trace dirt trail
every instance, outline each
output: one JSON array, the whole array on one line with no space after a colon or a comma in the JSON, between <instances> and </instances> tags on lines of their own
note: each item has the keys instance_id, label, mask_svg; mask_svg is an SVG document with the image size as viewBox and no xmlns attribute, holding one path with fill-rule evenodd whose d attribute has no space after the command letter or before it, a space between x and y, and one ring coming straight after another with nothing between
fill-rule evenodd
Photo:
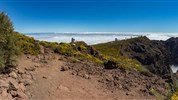
<instances>
[{"instance_id":1,"label":"dirt trail","mask_svg":"<svg viewBox=\"0 0 178 100\"><path fill-rule=\"evenodd\" d=\"M70 71L66 71L62 72L60 70L61 68L59 67L63 66L63 62L53 61L53 65L49 67L45 67L37 69L34 73L34 76L36 76L36 78L34 82L34 84L29 87L30 92L34 94L31 99L35 100L36 99L41 99L54 100L59 99L63 100L65 99L69 99L74 100L72 99L81 100L88 98L86 99L93 99L97 97L99 95L103 96L102 92L97 90L95 86L96 84L90 81L79 77L75 77L71 75ZM96 94L92 93L95 92L96 92Z\"/></svg>"},{"instance_id":2,"label":"dirt trail","mask_svg":"<svg viewBox=\"0 0 178 100\"><path fill-rule=\"evenodd\" d=\"M34 78L34 82L29 86L27 88L31 95L30 99L33 100L107 100L116 99L117 97L112 93L111 92L104 89L101 89L96 77L92 77L91 79L87 79L77 76L70 74L73 72L71 71L61 71L61 66L64 66L66 62L62 61L57 60L59 59L55 59L51 61L45 66L42 66L37 68L33 71L30 73L32 74ZM19 66L24 66L29 67L33 66L31 61L31 59L24 60L24 58L22 62L19 62Z\"/></svg>"},{"instance_id":3,"label":"dirt trail","mask_svg":"<svg viewBox=\"0 0 178 100\"><path fill-rule=\"evenodd\" d=\"M151 98L149 99L154 100L155 96L145 96L137 92L136 92L138 87L139 90L140 86L135 87L137 88L132 88L130 91L122 89L117 89L113 87L113 84L109 85L114 89L110 90L109 90L102 85L105 84L110 84L106 83L102 83L105 81L100 81L103 77L103 75L105 76L110 75L110 70L108 74L105 70L105 74L101 75L90 74L90 75L86 72L84 67L82 67L80 63L78 64L72 64L74 69L70 69L65 71L61 71L61 68L65 66L69 67L67 60L61 60L61 56L57 55L53 55L53 57L43 57L48 60L43 61L39 61L39 57L22 57L19 61L18 69L26 70L32 75L32 79L33 81L31 85L27 85L25 89L29 92L28 96L30 100L123 100L130 99L128 100L146 99ZM88 72L94 71L98 72L95 67L96 66L90 65L94 67L89 68ZM76 73L76 70L78 70L78 73ZM44 63L39 63L39 62L43 62ZM82 75L84 75L87 74L83 77ZM83 64L86 68L85 64ZM81 74L81 75L77 75L77 74ZM104 72L100 71L101 73ZM89 75L89 79L88 76L86 75Z\"/></svg>"}]
</instances>

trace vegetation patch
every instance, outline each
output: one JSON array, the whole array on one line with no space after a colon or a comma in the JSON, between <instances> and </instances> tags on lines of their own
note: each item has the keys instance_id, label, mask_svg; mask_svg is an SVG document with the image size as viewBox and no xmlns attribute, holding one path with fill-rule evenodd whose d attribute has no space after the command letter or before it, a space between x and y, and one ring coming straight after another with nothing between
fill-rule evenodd
<instances>
[{"instance_id":1,"label":"vegetation patch","mask_svg":"<svg viewBox=\"0 0 178 100\"><path fill-rule=\"evenodd\" d=\"M102 54L100 55L102 56L104 60L102 61L107 62L109 60L111 60L117 63L117 67L121 69L130 70L134 70L139 72L144 75L148 76L152 76L152 74L153 73L149 72L149 70L144 67L141 63L134 59L132 59L120 56L121 57L114 57Z\"/></svg>"},{"instance_id":2,"label":"vegetation patch","mask_svg":"<svg viewBox=\"0 0 178 100\"><path fill-rule=\"evenodd\" d=\"M62 43L52 42L40 41L40 45L42 45L47 48L49 48L55 52L56 53L61 54L67 56L72 56L74 52L76 52L77 51L74 45L73 45L69 43Z\"/></svg>"},{"instance_id":3,"label":"vegetation patch","mask_svg":"<svg viewBox=\"0 0 178 100\"><path fill-rule=\"evenodd\" d=\"M36 55L40 53L40 46L38 41L31 37L26 36L17 32L14 32L15 36L17 40L17 44L19 48L20 46L20 51L25 54L29 54Z\"/></svg>"},{"instance_id":4,"label":"vegetation patch","mask_svg":"<svg viewBox=\"0 0 178 100\"><path fill-rule=\"evenodd\" d=\"M62 43L52 42L40 41L40 45L44 45L43 46L51 49L56 53L64 55L70 57L74 57L80 60L87 60L99 63L103 63L103 61L98 58L93 56L93 55L87 53L87 45L76 43L77 44L73 43Z\"/></svg>"},{"instance_id":5,"label":"vegetation patch","mask_svg":"<svg viewBox=\"0 0 178 100\"><path fill-rule=\"evenodd\" d=\"M171 100L178 100L178 89L173 95L171 98Z\"/></svg>"},{"instance_id":6,"label":"vegetation patch","mask_svg":"<svg viewBox=\"0 0 178 100\"><path fill-rule=\"evenodd\" d=\"M14 33L13 32L14 30L13 25L8 16L4 12L0 12L0 71L5 70L3 69L8 69L12 67L16 67L15 64L16 66L15 62L17 57L19 53L18 47L16 43L17 43L17 41Z\"/></svg>"},{"instance_id":7,"label":"vegetation patch","mask_svg":"<svg viewBox=\"0 0 178 100\"><path fill-rule=\"evenodd\" d=\"M93 45L94 48L104 54L107 55L114 57L117 57L115 58L119 57L119 58L123 56L128 57L128 55L124 55L123 51L124 52L128 52L132 51L130 49L130 44L136 42L141 43L145 43L146 45L149 39L146 37L136 37L138 38L133 38L125 40L117 41L110 42L106 43L104 43ZM142 48L137 48L140 49Z\"/></svg>"},{"instance_id":8,"label":"vegetation patch","mask_svg":"<svg viewBox=\"0 0 178 100\"><path fill-rule=\"evenodd\" d=\"M87 47L82 44L78 46L78 50L81 51L86 51L87 49Z\"/></svg>"},{"instance_id":9,"label":"vegetation patch","mask_svg":"<svg viewBox=\"0 0 178 100\"><path fill-rule=\"evenodd\" d=\"M99 63L103 63L103 61L91 55L87 54L82 54L82 53L78 51L79 52L75 52L74 54L74 58L75 57L81 60L87 60Z\"/></svg>"},{"instance_id":10,"label":"vegetation patch","mask_svg":"<svg viewBox=\"0 0 178 100\"><path fill-rule=\"evenodd\" d=\"M164 97L160 94L153 88L150 88L149 90L151 94L153 94L157 99L158 100L164 100Z\"/></svg>"}]
</instances>

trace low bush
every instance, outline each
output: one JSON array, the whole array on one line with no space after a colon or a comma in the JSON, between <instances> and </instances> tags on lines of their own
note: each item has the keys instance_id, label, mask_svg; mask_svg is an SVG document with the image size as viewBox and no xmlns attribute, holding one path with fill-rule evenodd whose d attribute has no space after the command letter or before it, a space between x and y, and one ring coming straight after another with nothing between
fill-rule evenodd
<instances>
[{"instance_id":1,"label":"low bush","mask_svg":"<svg viewBox=\"0 0 178 100\"><path fill-rule=\"evenodd\" d=\"M87 60L99 63L103 63L103 61L91 55L87 54L83 54L80 52L76 52L74 53L74 57L75 57L81 60Z\"/></svg>"},{"instance_id":2,"label":"low bush","mask_svg":"<svg viewBox=\"0 0 178 100\"><path fill-rule=\"evenodd\" d=\"M36 55L40 53L40 46L38 41L31 37L26 36L17 32L15 32L16 35L15 36L17 40L17 44L19 48L20 46L20 51L25 54L29 54Z\"/></svg>"},{"instance_id":3,"label":"low bush","mask_svg":"<svg viewBox=\"0 0 178 100\"><path fill-rule=\"evenodd\" d=\"M150 88L149 91L149 92L155 96L157 100L164 100L164 96L163 98L162 94L158 93L154 88ZM176 100L177 100L177 99L176 98Z\"/></svg>"}]
</instances>

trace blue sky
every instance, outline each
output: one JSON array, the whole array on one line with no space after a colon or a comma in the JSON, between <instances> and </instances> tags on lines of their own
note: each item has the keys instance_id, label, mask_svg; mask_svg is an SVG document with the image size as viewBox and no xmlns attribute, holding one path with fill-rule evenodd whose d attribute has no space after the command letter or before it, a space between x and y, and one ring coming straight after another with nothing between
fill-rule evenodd
<instances>
[{"instance_id":1,"label":"blue sky","mask_svg":"<svg viewBox=\"0 0 178 100\"><path fill-rule=\"evenodd\" d=\"M15 30L23 33L38 32L178 32L178 0L0 0L0 11L5 11L10 17L14 24Z\"/></svg>"}]
</instances>

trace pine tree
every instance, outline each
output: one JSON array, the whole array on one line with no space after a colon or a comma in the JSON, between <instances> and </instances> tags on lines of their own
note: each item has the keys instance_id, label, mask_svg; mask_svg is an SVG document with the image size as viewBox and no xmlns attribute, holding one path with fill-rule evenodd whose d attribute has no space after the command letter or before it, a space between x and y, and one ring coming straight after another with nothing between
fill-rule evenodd
<instances>
[{"instance_id":1,"label":"pine tree","mask_svg":"<svg viewBox=\"0 0 178 100\"><path fill-rule=\"evenodd\" d=\"M14 64L15 59L17 55L18 50L16 44L15 44L16 42L15 35L13 31L14 31L13 25L8 16L4 12L0 12L0 64L1 68L3 67L7 67L15 65Z\"/></svg>"}]
</instances>

